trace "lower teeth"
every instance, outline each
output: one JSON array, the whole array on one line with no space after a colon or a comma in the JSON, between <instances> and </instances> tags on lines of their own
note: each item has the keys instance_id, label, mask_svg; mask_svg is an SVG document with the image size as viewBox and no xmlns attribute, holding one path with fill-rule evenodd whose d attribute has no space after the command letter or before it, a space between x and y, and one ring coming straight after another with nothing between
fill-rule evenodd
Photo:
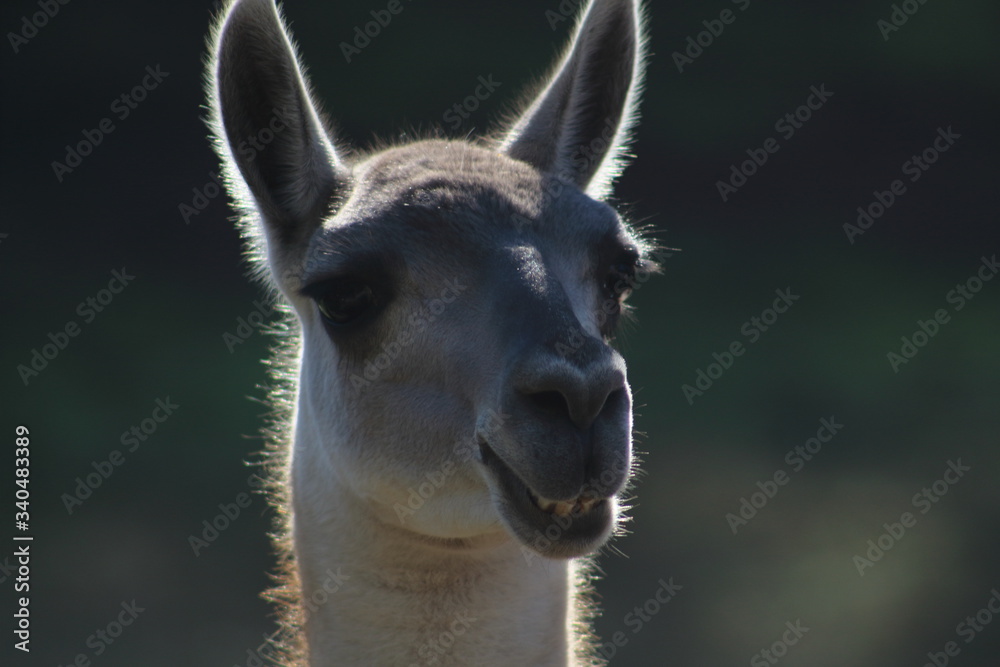
<instances>
[{"instance_id":1,"label":"lower teeth","mask_svg":"<svg viewBox=\"0 0 1000 667\"><path fill-rule=\"evenodd\" d=\"M532 499L536 505L540 509L545 512L559 516L584 513L591 509L598 503L598 499L587 495L582 495L571 502L561 501L555 501L539 498L532 495Z\"/></svg>"}]
</instances>

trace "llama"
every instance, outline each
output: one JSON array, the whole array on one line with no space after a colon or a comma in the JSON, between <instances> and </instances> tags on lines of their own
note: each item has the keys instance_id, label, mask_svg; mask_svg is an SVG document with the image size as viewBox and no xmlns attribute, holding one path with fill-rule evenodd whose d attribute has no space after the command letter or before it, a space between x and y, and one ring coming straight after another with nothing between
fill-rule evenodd
<instances>
[{"instance_id":1,"label":"llama","mask_svg":"<svg viewBox=\"0 0 1000 667\"><path fill-rule=\"evenodd\" d=\"M567 52L540 91L502 133L476 141L426 139L351 157L322 120L287 28L272 0L231 0L212 32L209 67L210 125L252 263L286 308L288 335L277 373L288 394L278 397L277 433L269 450L283 582L272 595L282 606L286 664L328 667L335 665L505 665L601 665L591 633L590 557L621 529L628 484L633 471L631 394L622 357L610 344L638 274L652 270L651 246L603 200L622 169L622 154L634 122L642 69L641 14L635 0L591 0L583 10Z\"/></svg>"}]
</instances>

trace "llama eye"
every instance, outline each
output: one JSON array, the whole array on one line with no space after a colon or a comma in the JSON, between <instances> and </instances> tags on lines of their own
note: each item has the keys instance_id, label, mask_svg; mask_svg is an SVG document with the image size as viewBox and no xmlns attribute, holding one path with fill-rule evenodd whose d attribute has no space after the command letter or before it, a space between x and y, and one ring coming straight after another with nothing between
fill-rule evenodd
<instances>
[{"instance_id":1,"label":"llama eye","mask_svg":"<svg viewBox=\"0 0 1000 667\"><path fill-rule=\"evenodd\" d=\"M631 293L633 285L635 281L636 263L634 262L620 262L612 265L609 269L605 284L605 288L610 296L620 302L625 301Z\"/></svg>"},{"instance_id":2,"label":"llama eye","mask_svg":"<svg viewBox=\"0 0 1000 667\"><path fill-rule=\"evenodd\" d=\"M343 326L353 323L369 312L375 304L375 295L370 285L360 280L352 278L346 278L328 282L315 289L309 290L317 305L319 311L325 321L334 326Z\"/></svg>"}]
</instances>

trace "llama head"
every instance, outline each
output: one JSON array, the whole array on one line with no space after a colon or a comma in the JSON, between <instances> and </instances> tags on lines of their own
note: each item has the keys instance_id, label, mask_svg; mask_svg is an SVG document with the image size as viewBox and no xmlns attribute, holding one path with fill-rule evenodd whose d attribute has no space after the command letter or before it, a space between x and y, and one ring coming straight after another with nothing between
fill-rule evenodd
<instances>
[{"instance_id":1,"label":"llama head","mask_svg":"<svg viewBox=\"0 0 1000 667\"><path fill-rule=\"evenodd\" d=\"M321 121L295 51L272 0L237 0L230 5L215 34L210 77L213 128L233 199L241 210L251 252L293 308L303 331L292 480L295 511L338 512L337 506L321 506L329 488L345 489L376 518L427 539L454 546L514 538L526 548L550 557L573 557L591 552L605 542L619 520L618 498L630 475L632 414L624 361L610 343L636 272L647 269L646 246L602 199L620 170L619 157L633 121L641 70L639 19L634 0L592 0L551 80L503 136L490 142L426 140L386 149L352 162L342 157Z\"/></svg>"}]
</instances>

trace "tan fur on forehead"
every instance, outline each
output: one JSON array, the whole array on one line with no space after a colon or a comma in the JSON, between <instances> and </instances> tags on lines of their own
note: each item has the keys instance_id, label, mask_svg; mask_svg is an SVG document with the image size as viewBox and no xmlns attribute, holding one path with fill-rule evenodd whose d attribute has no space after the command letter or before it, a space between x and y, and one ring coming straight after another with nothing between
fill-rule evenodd
<instances>
[{"instance_id":1,"label":"tan fur on forehead","mask_svg":"<svg viewBox=\"0 0 1000 667\"><path fill-rule=\"evenodd\" d=\"M353 189L344 204L323 223L323 228L312 247L316 252L340 254L354 249L388 245L404 248L404 254L419 260L419 250L400 242L399 233L420 232L430 235L423 239L436 247L459 246L474 252L468 243L496 249L506 241L531 242L548 240L552 245L574 253L576 244L564 245L574 237L588 244L606 235L618 236L626 243L632 243L632 234L609 205L594 200L572 185L501 154L465 142L430 140L394 147L357 165L352 171Z\"/></svg>"},{"instance_id":2,"label":"tan fur on forehead","mask_svg":"<svg viewBox=\"0 0 1000 667\"><path fill-rule=\"evenodd\" d=\"M402 202L416 208L430 209L448 207L467 206L474 211L490 200L502 199L514 207L523 215L538 215L537 193L540 189L543 176L529 165L467 142L436 140L426 140L418 143L399 146L378 154L358 165L354 170L356 189L351 195L348 206L357 201L381 201Z\"/></svg>"}]
</instances>

